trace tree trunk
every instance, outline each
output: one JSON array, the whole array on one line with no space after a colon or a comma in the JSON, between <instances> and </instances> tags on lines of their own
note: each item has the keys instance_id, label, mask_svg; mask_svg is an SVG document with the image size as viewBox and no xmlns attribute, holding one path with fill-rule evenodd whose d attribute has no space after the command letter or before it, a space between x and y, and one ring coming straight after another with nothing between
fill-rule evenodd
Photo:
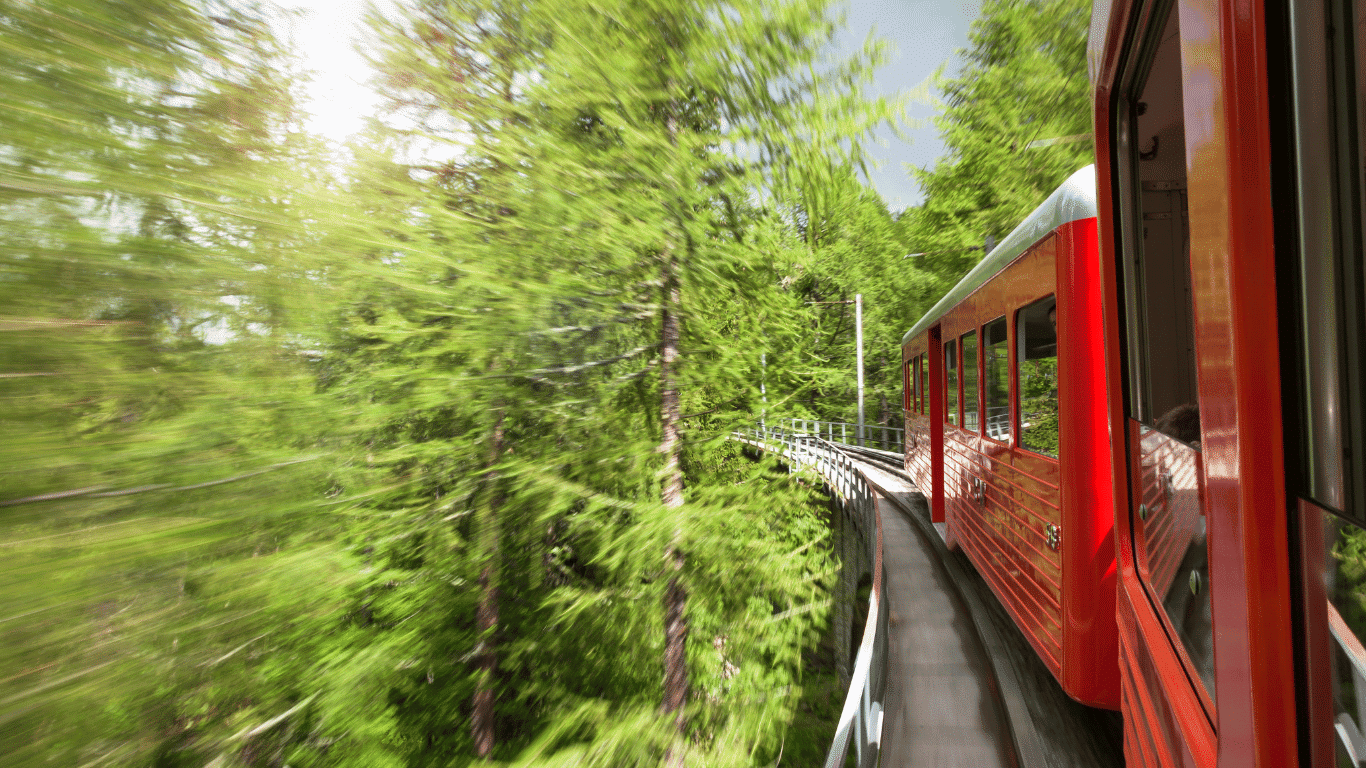
<instances>
[{"instance_id":1,"label":"tree trunk","mask_svg":"<svg viewBox=\"0 0 1366 768\"><path fill-rule=\"evenodd\" d=\"M485 475L485 483L489 490L487 505L479 525L480 548L485 560L479 576L480 599L476 614L477 645L474 659L477 673L471 720L472 735L477 757L488 760L495 743L494 723L495 715L495 701L494 680L497 668L496 637L499 614L498 576L499 542L500 535L498 513L503 498L496 486L498 474L491 468ZM498 411L492 436L490 467L496 464L502 452L504 439L503 413Z\"/></svg>"},{"instance_id":2,"label":"tree trunk","mask_svg":"<svg viewBox=\"0 0 1366 768\"><path fill-rule=\"evenodd\" d=\"M669 254L665 259L663 279L664 302L661 332L661 404L662 440L659 450L664 456L662 501L666 509L680 509L683 504L683 481L680 462L681 442L679 433L680 405L676 367L679 354L680 330L679 308L680 291L674 258ZM685 615L687 593L681 582L684 554L681 548L683 534L681 518L676 525L672 539L665 553L666 568L671 570L665 596L665 615L664 690L662 710L665 714L677 712L676 723L681 734L685 727L683 712L689 687L686 660L686 639L688 631Z\"/></svg>"}]
</instances>

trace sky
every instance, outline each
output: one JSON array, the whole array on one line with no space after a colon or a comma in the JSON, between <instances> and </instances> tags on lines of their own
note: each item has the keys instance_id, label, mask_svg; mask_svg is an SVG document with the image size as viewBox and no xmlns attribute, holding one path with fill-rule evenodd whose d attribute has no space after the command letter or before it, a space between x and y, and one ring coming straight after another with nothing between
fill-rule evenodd
<instances>
[{"instance_id":1,"label":"sky","mask_svg":"<svg viewBox=\"0 0 1366 768\"><path fill-rule=\"evenodd\" d=\"M870 31L892 42L890 61L876 72L869 92L875 95L909 91L927 79L942 64L949 63L946 73L952 74L957 66L956 51L966 47L969 28L980 9L980 0L852 0L846 7L846 26L836 37L834 56L849 55L861 48ZM309 129L338 142L360 130L363 116L372 112L379 99L365 84L370 69L352 43L357 37L365 0L281 0L282 5L304 9L304 16L292 22L289 32L304 59L304 66L316 72L305 104L311 115ZM935 113L932 103L911 104L906 131L907 143L885 131L878 136L882 144L868 147L878 167L869 168L872 183L894 212L919 203L923 197L904 165L931 167L945 150L929 118ZM394 0L384 0L380 7L392 7Z\"/></svg>"}]
</instances>

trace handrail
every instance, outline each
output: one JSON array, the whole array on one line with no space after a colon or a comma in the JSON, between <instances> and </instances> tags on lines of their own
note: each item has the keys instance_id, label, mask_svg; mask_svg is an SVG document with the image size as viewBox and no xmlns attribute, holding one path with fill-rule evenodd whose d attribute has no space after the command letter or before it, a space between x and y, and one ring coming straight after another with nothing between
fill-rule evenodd
<instances>
[{"instance_id":1,"label":"handrail","mask_svg":"<svg viewBox=\"0 0 1366 768\"><path fill-rule=\"evenodd\" d=\"M850 445L878 444L885 450L904 453L904 428L865 423L863 441L859 440L858 425L854 423L796 418L780 418L769 422L783 426L792 433L800 435L811 435L829 442ZM761 425L760 429L767 429L769 425Z\"/></svg>"},{"instance_id":2,"label":"handrail","mask_svg":"<svg viewBox=\"0 0 1366 768\"><path fill-rule=\"evenodd\" d=\"M849 686L825 766L831 768L844 765L851 742L856 748L857 765L861 768L873 768L878 762L882 732L889 622L883 579L882 526L873 489L854 461L838 449L837 444L815 435L763 426L734 433L732 437L774 453L787 460L794 471L813 470L834 493L855 525L869 551L873 574L868 613ZM809 422L805 425L836 425L840 422Z\"/></svg>"},{"instance_id":3,"label":"handrail","mask_svg":"<svg viewBox=\"0 0 1366 768\"><path fill-rule=\"evenodd\" d=\"M1349 662L1355 695L1356 717L1347 712L1339 712L1335 719L1335 730L1341 744L1347 752L1353 765L1359 765L1366 757L1366 742L1358 718L1366 717L1366 650L1331 601L1327 601L1327 609L1330 634Z\"/></svg>"}]
</instances>

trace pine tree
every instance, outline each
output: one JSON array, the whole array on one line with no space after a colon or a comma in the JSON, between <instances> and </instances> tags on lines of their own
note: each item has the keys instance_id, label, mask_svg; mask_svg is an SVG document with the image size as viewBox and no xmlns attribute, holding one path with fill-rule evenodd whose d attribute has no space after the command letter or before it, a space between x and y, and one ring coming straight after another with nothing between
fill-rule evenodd
<instances>
[{"instance_id":1,"label":"pine tree","mask_svg":"<svg viewBox=\"0 0 1366 768\"><path fill-rule=\"evenodd\" d=\"M9 764L211 760L216 745L262 749L279 733L251 736L242 724L264 722L298 702L291 689L260 685L246 698L241 692L274 642L291 631L289 620L317 607L316 592L277 612L284 581L318 579L331 562L312 548L324 532L297 530L305 498L323 487L322 414L313 409L307 315L319 287L306 254L320 233L303 200L323 178L314 143L300 133L288 56L271 33L268 15L254 6L161 0L136 4L84 0L6 4L0 38L7 56L0 77L7 108L0 110L0 348L0 491L8 569L0 583L0 614L6 619L0 749Z\"/></svg>"},{"instance_id":2,"label":"pine tree","mask_svg":"<svg viewBox=\"0 0 1366 768\"><path fill-rule=\"evenodd\" d=\"M742 527L765 519L774 502L752 481L738 494L734 449L719 442L731 425L750 418L763 333L788 334L796 303L778 282L793 254L774 218L750 201L793 191L812 145L834 148L888 112L887 106L819 96L822 85L806 68L832 27L820 2L758 8L743 4L545 2L479 8L423 3L398 22L375 20L384 43L382 81L393 88L394 152L355 180L359 206L385 213L354 239L360 300L337 323L331 390L358 408L371 484L363 509L388 522L359 529L375 578L358 597L354 663L375 671L412 663L413 678L388 696L398 704L354 714L322 699L327 732L353 730L358 716L404 735L390 753L416 763L447 761L457 755L524 757L576 749L610 764L682 758L688 749L672 730L772 745L785 702L768 687L789 677L823 610L802 608L772 640L755 631L762 618L819 598L821 559L801 501L786 519L739 531L750 556L737 558L717 521ZM758 654L730 695L712 670L718 643L734 654ZM454 145L447 161L413 160L412 146ZM497 633L478 617L496 587ZM683 638L700 631L714 642L684 646ZM738 706L741 691L767 703Z\"/></svg>"},{"instance_id":3,"label":"pine tree","mask_svg":"<svg viewBox=\"0 0 1366 768\"><path fill-rule=\"evenodd\" d=\"M931 253L921 260L942 278L945 291L983 256L980 247L988 236L999 241L1071 173L1093 160L1094 152L1089 136L1090 113L1085 54L1090 5L1079 0L987 0L970 33L971 48L963 53L965 63L957 75L942 82L944 108L937 120L949 155L932 168L915 172L926 198L923 205L908 212L915 251ZM1039 140L1070 139L1047 146L1032 146Z\"/></svg>"}]
</instances>

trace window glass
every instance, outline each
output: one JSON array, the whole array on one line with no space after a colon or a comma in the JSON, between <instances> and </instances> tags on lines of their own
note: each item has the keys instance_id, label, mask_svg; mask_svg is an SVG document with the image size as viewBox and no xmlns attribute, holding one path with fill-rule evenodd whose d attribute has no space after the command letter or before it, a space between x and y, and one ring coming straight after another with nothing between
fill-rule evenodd
<instances>
[{"instance_id":1,"label":"window glass","mask_svg":"<svg viewBox=\"0 0 1366 768\"><path fill-rule=\"evenodd\" d=\"M1356 765L1366 754L1366 552L1366 464L1366 368L1366 184L1366 56L1366 2L1323 3L1324 19L1302 14L1294 21L1296 40L1321 39L1296 50L1297 88L1320 95L1299 107L1296 143L1302 148L1298 161L1300 221L1300 338L1301 470L1306 477L1305 495L1338 514L1323 514L1324 567L1332 672L1330 727L1336 736L1337 765ZM1324 34L1325 28L1350 34Z\"/></svg>"},{"instance_id":2,"label":"window glass","mask_svg":"<svg viewBox=\"0 0 1366 768\"><path fill-rule=\"evenodd\" d=\"M955 339L944 344L945 378L946 382L945 413L946 419L949 424L958 424L958 394L957 361L956 353L957 343Z\"/></svg>"},{"instance_id":3,"label":"window glass","mask_svg":"<svg viewBox=\"0 0 1366 768\"><path fill-rule=\"evenodd\" d=\"M920 380L921 413L928 413L929 409L928 400L929 390L927 382L928 380L928 355L922 355L920 359L920 369L921 373Z\"/></svg>"},{"instance_id":4,"label":"window glass","mask_svg":"<svg viewBox=\"0 0 1366 768\"><path fill-rule=\"evenodd\" d=\"M911 361L909 374L911 382L912 410L915 413L922 413L922 404L920 394L920 356L918 356Z\"/></svg>"},{"instance_id":5,"label":"window glass","mask_svg":"<svg viewBox=\"0 0 1366 768\"><path fill-rule=\"evenodd\" d=\"M1016 341L1019 361L1019 389L1018 408L1020 423L1020 444L1029 450L1052 457L1058 457L1059 434L1056 317L1056 297L1048 296L1024 308L1017 313Z\"/></svg>"},{"instance_id":6,"label":"window glass","mask_svg":"<svg viewBox=\"0 0 1366 768\"><path fill-rule=\"evenodd\" d=\"M1128 406L1129 417L1188 443L1199 437L1171 431L1174 422L1166 417L1178 408L1196 408L1197 390L1189 252L1186 163L1180 60L1178 13L1170 12L1144 82L1135 88L1137 95L1131 108L1132 140L1128 142L1131 216L1124 233L1127 256L1123 261L1130 378Z\"/></svg>"},{"instance_id":7,"label":"window glass","mask_svg":"<svg viewBox=\"0 0 1366 768\"><path fill-rule=\"evenodd\" d=\"M1140 55L1133 83L1125 88L1117 145L1121 190L1121 261L1123 317L1129 370L1125 400L1131 499L1139 577L1158 600L1211 706L1214 702L1212 622L1208 560L1208 527L1201 501L1203 480L1190 265L1190 252L1179 13L1169 8L1153 40Z\"/></svg>"},{"instance_id":8,"label":"window glass","mask_svg":"<svg viewBox=\"0 0 1366 768\"><path fill-rule=\"evenodd\" d=\"M912 371L915 364L914 358L906 362L903 368L903 411L907 413L915 413L915 408L914 391Z\"/></svg>"},{"instance_id":9,"label":"window glass","mask_svg":"<svg viewBox=\"0 0 1366 768\"><path fill-rule=\"evenodd\" d=\"M1366 632L1366 556L1366 531L1333 514L1324 514L1323 519L1327 555L1324 569L1328 601L1326 607L1331 640L1333 712L1340 766L1357 764L1348 756L1359 749L1362 731L1366 728L1366 652L1362 645Z\"/></svg>"},{"instance_id":10,"label":"window glass","mask_svg":"<svg viewBox=\"0 0 1366 768\"><path fill-rule=\"evenodd\" d=\"M984 377L983 388L985 403L985 427L987 436L1003 442L1010 442L1011 426L1009 400L1009 355L1006 318L1002 317L986 325L983 330L983 365Z\"/></svg>"},{"instance_id":11,"label":"window glass","mask_svg":"<svg viewBox=\"0 0 1366 768\"><path fill-rule=\"evenodd\" d=\"M979 403L978 393L977 336L975 331L965 334L962 338L962 364L964 428L969 431L976 433L979 429L978 411Z\"/></svg>"}]
</instances>

